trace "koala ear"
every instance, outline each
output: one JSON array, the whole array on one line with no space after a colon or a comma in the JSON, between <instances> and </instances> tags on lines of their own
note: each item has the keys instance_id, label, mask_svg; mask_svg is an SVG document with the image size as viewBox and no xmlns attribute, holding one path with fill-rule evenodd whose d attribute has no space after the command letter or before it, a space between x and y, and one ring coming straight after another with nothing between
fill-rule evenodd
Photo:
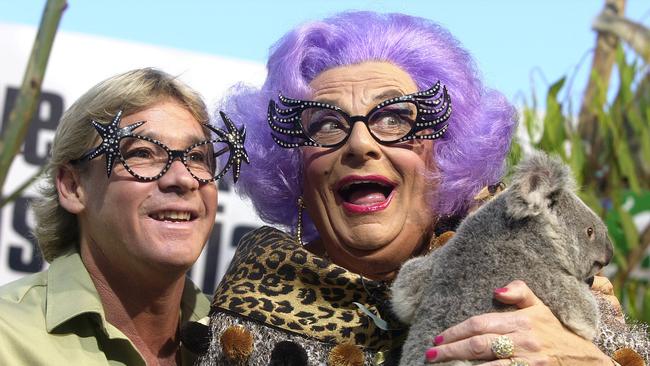
<instances>
[{"instance_id":1,"label":"koala ear","mask_svg":"<svg viewBox=\"0 0 650 366\"><path fill-rule=\"evenodd\" d=\"M535 216L552 208L559 198L562 191L573 191L575 185L568 167L557 158L553 158L541 152L535 152L522 161L515 169L513 180L506 199L508 215L516 220Z\"/></svg>"}]
</instances>

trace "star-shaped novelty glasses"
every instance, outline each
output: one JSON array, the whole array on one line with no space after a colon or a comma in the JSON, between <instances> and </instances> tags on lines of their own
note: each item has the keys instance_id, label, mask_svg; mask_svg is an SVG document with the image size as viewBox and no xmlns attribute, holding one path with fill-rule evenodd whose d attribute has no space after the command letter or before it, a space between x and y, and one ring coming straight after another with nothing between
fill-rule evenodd
<instances>
[{"instance_id":1,"label":"star-shaped novelty glasses","mask_svg":"<svg viewBox=\"0 0 650 366\"><path fill-rule=\"evenodd\" d=\"M106 175L110 177L115 160L119 160L127 171L138 180L145 181L152 181L161 178L171 166L174 159L180 159L192 176L200 182L205 183L217 180L223 177L232 166L233 169L233 179L235 183L239 179L242 162L250 163L244 145L246 134L245 125L238 130L233 122L221 111L220 115L226 126L227 132L207 123L203 125L216 135L216 139L208 139L195 143L183 150L172 150L158 140L134 133L134 130L147 121L139 121L120 128L119 126L123 112L119 110L108 125L92 120L92 124L102 139L100 145L90 150L72 163L91 160L102 155L106 156ZM220 169L217 158L226 152L230 153L226 163Z\"/></svg>"}]
</instances>

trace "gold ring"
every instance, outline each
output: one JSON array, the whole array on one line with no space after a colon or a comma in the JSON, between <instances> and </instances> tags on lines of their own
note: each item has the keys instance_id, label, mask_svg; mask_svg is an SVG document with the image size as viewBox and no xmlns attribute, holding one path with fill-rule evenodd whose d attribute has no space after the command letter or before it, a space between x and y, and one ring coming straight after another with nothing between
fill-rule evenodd
<instances>
[{"instance_id":1,"label":"gold ring","mask_svg":"<svg viewBox=\"0 0 650 366\"><path fill-rule=\"evenodd\" d=\"M512 340L507 336L503 335L494 339L491 344L491 349L496 358L500 359L504 359L511 358L514 354L514 344Z\"/></svg>"},{"instance_id":2,"label":"gold ring","mask_svg":"<svg viewBox=\"0 0 650 366\"><path fill-rule=\"evenodd\" d=\"M509 365L510 366L529 366L528 362L527 362L523 360L519 360L512 358L511 357L511 361Z\"/></svg>"}]
</instances>

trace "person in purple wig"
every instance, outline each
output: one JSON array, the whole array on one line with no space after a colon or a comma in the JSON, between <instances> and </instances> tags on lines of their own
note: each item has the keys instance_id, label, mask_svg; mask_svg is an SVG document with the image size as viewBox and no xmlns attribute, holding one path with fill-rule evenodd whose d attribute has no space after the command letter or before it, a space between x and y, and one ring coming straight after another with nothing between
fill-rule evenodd
<instances>
[{"instance_id":1,"label":"person in purple wig","mask_svg":"<svg viewBox=\"0 0 650 366\"><path fill-rule=\"evenodd\" d=\"M263 221L285 228L289 234L266 226L244 236L231 264L215 293L210 324L212 337L200 364L266 365L317 364L327 360L330 365L396 364L399 359L399 344L406 330L392 317L387 301L387 285L407 259L424 254L443 243L460 219L479 203L474 197L486 187L496 187L504 173L505 161L516 124L516 111L503 95L484 86L471 56L447 30L429 20L405 15L364 12L345 12L324 20L307 23L288 32L270 50L267 79L261 88L234 87L221 107L235 120L247 123L250 168L242 172L237 188L241 194L250 198ZM462 323L435 339L436 348L422 355L423 363L459 359L496 360L490 345L501 334L514 341L518 365L540 364L611 365L610 359L592 344L568 331L522 282L514 282L494 293L497 300L522 308L514 313L487 314ZM516 365L505 359L488 365Z\"/></svg>"}]
</instances>

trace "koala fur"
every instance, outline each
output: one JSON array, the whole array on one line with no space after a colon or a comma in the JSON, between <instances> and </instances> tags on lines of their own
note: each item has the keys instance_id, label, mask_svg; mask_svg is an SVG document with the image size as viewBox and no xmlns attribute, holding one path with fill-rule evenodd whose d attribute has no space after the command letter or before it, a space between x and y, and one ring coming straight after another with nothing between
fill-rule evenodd
<instances>
[{"instance_id":1,"label":"koala fur","mask_svg":"<svg viewBox=\"0 0 650 366\"><path fill-rule=\"evenodd\" d=\"M598 216L574 194L574 184L568 168L561 162L541 153L535 153L517 167L510 187L470 215L462 222L453 238L443 247L423 257L415 258L404 264L392 286L394 312L402 321L411 324L408 337L403 347L400 365L425 365L425 352L431 345L431 340L442 331L475 315L491 312L515 310L493 300L493 290L506 285L513 280L523 280L566 327L588 340L596 338L598 330L598 307L586 281L610 261L613 251L612 244L607 235L607 228ZM461 365L476 364L467 361L451 361L440 365Z\"/></svg>"}]
</instances>

